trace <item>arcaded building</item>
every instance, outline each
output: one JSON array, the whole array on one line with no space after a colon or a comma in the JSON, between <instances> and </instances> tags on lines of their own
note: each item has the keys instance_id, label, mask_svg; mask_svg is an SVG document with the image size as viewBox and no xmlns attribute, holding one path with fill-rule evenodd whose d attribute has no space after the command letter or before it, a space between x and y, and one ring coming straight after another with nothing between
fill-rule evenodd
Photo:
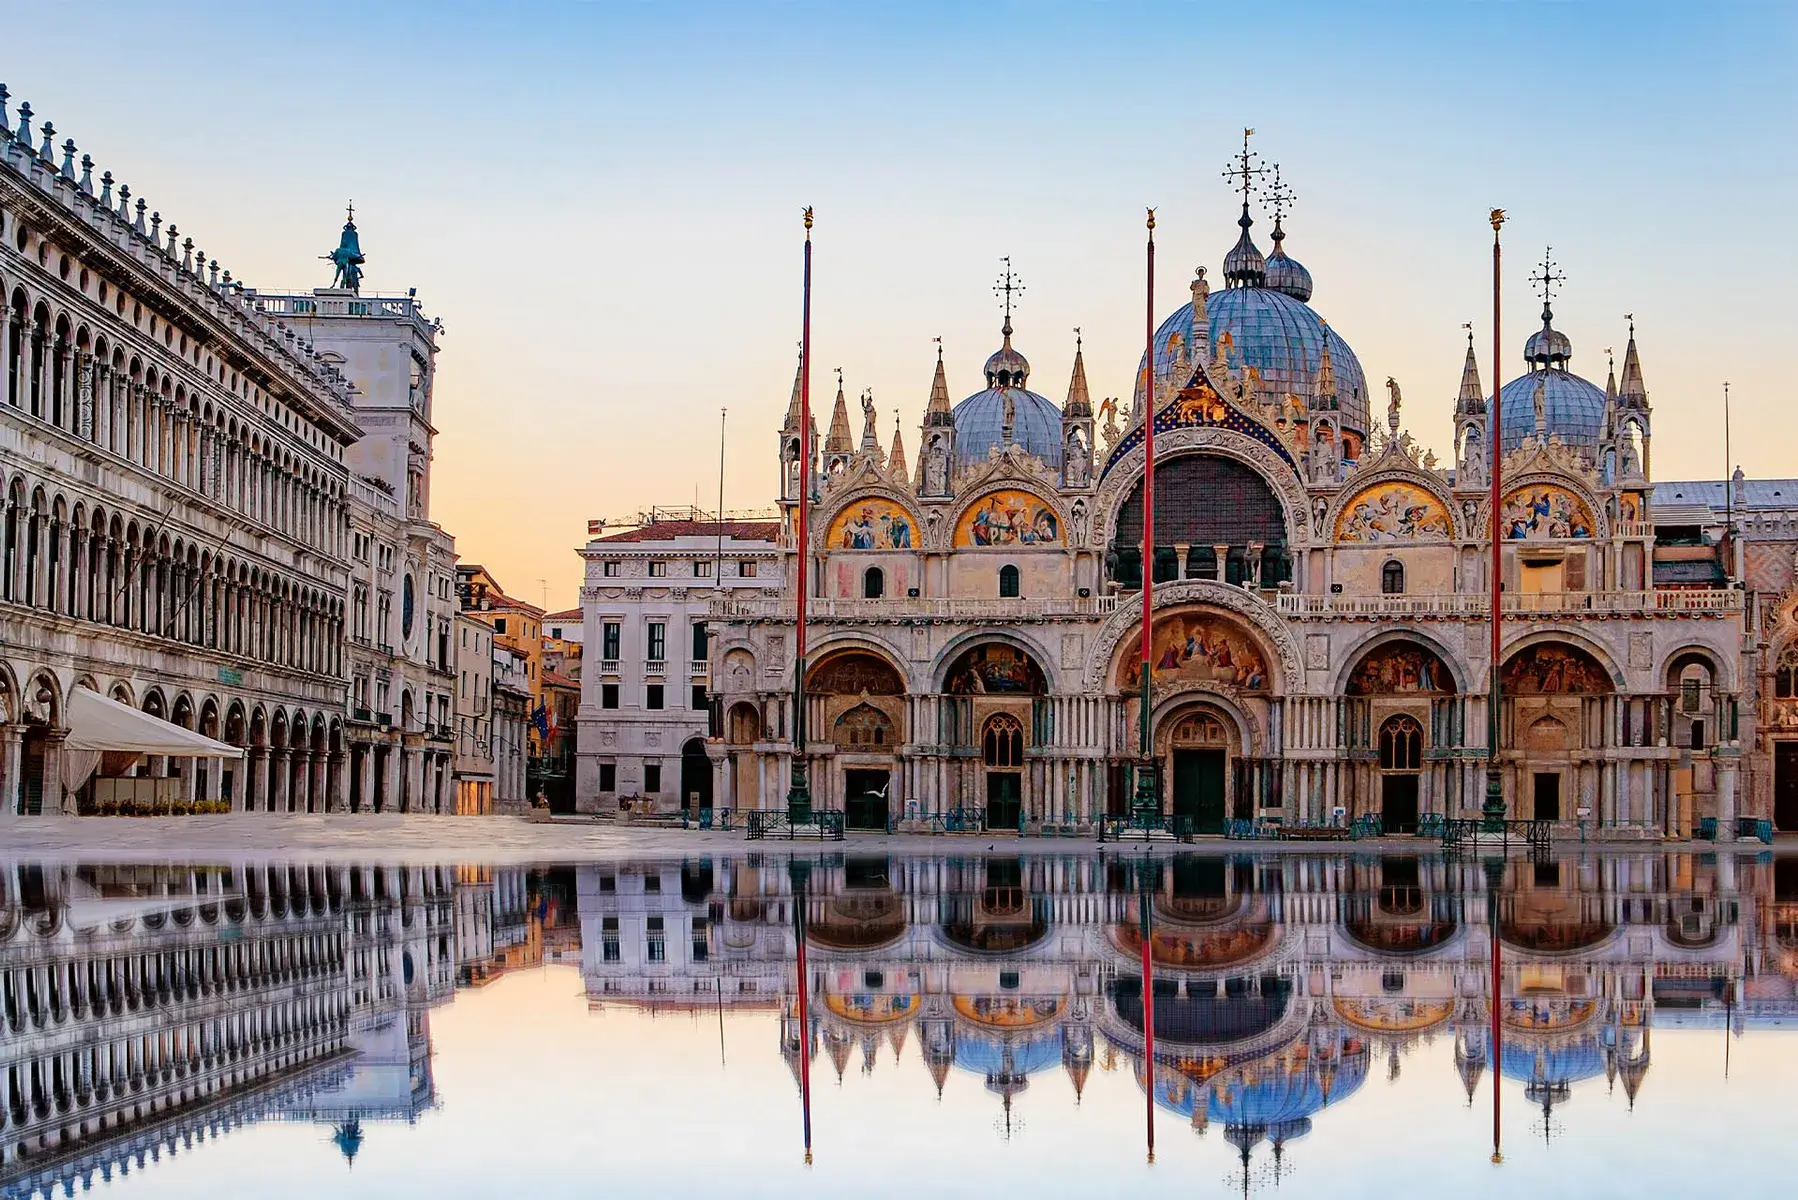
<instances>
[{"instance_id":1,"label":"arcaded building","mask_svg":"<svg viewBox=\"0 0 1798 1200\"><path fill-rule=\"evenodd\" d=\"M952 404L952 364L939 349L913 463L897 433L883 446L866 397L858 439L840 386L820 453L801 463L799 385L779 434L784 595L721 601L713 608L714 794L735 809L783 806L792 758L796 556L809 557L806 750L814 801L869 829L956 809L981 809L990 828L1089 827L1101 813L1127 811L1137 763L1145 421L1156 423L1152 735L1162 807L1215 832L1228 817L1275 816L1289 823L1381 813L1390 832L1415 828L1423 814L1475 815L1483 799L1489 671L1489 398L1471 340L1461 378L1429 381L1423 393L1452 408L1456 443L1439 457L1406 433L1399 383L1372 384L1341 329L1311 307L1312 277L1286 250L1277 212L1270 254L1256 246L1247 202L1217 290L1200 268L1187 302L1162 321L1126 402L1093 403L1078 343L1061 405L1039 393L1010 312L974 393ZM1652 406L1634 329L1602 384L1581 377L1547 298L1502 389L1503 692L1499 751L1508 811L1620 837L1655 837L1769 812L1770 786L1745 792L1737 783L1757 713L1744 699L1742 593L1716 544L1660 545L1651 468ZM807 545L796 544L800 488L814 489Z\"/></svg>"}]
</instances>

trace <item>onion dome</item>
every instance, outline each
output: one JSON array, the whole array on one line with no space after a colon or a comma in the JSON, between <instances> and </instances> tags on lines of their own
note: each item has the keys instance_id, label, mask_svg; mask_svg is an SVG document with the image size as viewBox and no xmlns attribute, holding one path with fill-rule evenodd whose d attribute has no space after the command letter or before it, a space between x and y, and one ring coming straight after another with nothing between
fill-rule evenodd
<instances>
[{"instance_id":1,"label":"onion dome","mask_svg":"<svg viewBox=\"0 0 1798 1200\"><path fill-rule=\"evenodd\" d=\"M964 464L985 461L994 448L1014 443L1043 461L1049 467L1058 470L1062 463L1061 410L1049 399L1024 388L1030 371L1026 358L1011 346L1012 328L1008 319L1003 328L1003 346L987 359L983 370L989 386L954 405L955 457Z\"/></svg>"},{"instance_id":2,"label":"onion dome","mask_svg":"<svg viewBox=\"0 0 1798 1200\"><path fill-rule=\"evenodd\" d=\"M1564 366L1571 358L1570 339L1552 327L1552 310L1546 303L1542 314L1544 326L1527 340L1525 350L1525 359L1533 365L1546 366Z\"/></svg>"},{"instance_id":3,"label":"onion dome","mask_svg":"<svg viewBox=\"0 0 1798 1200\"><path fill-rule=\"evenodd\" d=\"M1300 263L1286 254L1283 247L1285 236L1280 218L1276 217L1272 238L1275 250L1265 260L1265 287L1281 292L1302 302L1309 301L1313 291L1313 282L1309 271Z\"/></svg>"},{"instance_id":4,"label":"onion dome","mask_svg":"<svg viewBox=\"0 0 1798 1200\"><path fill-rule=\"evenodd\" d=\"M1023 388L1027 381L1030 369L1027 359L1010 345L1013 329L1008 318L1002 329L1003 343L1001 348L989 357L982 369L989 388Z\"/></svg>"},{"instance_id":5,"label":"onion dome","mask_svg":"<svg viewBox=\"0 0 1798 1200\"><path fill-rule=\"evenodd\" d=\"M1241 230L1238 242L1226 255L1224 261L1224 272L1228 287L1263 286L1266 274L1266 260L1251 238L1249 231L1253 223L1246 199L1238 223Z\"/></svg>"}]
</instances>

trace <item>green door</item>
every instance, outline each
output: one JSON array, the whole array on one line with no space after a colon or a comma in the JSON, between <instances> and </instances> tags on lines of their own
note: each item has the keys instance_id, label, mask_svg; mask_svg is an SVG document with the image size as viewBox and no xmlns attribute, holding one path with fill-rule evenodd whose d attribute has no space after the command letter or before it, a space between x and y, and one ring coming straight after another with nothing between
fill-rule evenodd
<instances>
[{"instance_id":1,"label":"green door","mask_svg":"<svg viewBox=\"0 0 1798 1200\"><path fill-rule=\"evenodd\" d=\"M986 776L987 782L987 827L991 830L1015 830L1019 828L1021 804L1021 775L1016 772L989 771Z\"/></svg>"},{"instance_id":2,"label":"green door","mask_svg":"<svg viewBox=\"0 0 1798 1200\"><path fill-rule=\"evenodd\" d=\"M1225 751L1221 749L1174 750L1173 779L1173 813L1191 818L1196 833L1216 834L1224 832L1225 812Z\"/></svg>"},{"instance_id":3,"label":"green door","mask_svg":"<svg viewBox=\"0 0 1798 1200\"><path fill-rule=\"evenodd\" d=\"M888 772L876 770L846 770L845 775L845 792L844 815L846 828L886 831L889 812L888 797L890 776Z\"/></svg>"}]
</instances>

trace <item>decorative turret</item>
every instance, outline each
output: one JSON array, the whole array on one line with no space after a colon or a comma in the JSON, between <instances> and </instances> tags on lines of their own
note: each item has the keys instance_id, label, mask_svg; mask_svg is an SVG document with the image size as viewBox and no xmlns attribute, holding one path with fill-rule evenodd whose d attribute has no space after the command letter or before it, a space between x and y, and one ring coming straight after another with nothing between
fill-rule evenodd
<instances>
[{"instance_id":1,"label":"decorative turret","mask_svg":"<svg viewBox=\"0 0 1798 1200\"><path fill-rule=\"evenodd\" d=\"M1065 402L1062 409L1062 486L1074 488L1087 486L1091 480L1093 451L1093 414L1084 365L1081 332L1076 328L1076 352Z\"/></svg>"},{"instance_id":2,"label":"decorative turret","mask_svg":"<svg viewBox=\"0 0 1798 1200\"><path fill-rule=\"evenodd\" d=\"M1482 388L1473 341L1471 324L1464 326L1467 330L1468 344L1461 382L1455 404L1455 431L1457 455L1456 484L1461 487L1481 486L1486 479L1488 434L1487 401Z\"/></svg>"},{"instance_id":3,"label":"decorative turret","mask_svg":"<svg viewBox=\"0 0 1798 1200\"><path fill-rule=\"evenodd\" d=\"M829 429L824 445L824 470L826 474L837 474L846 468L854 453L841 374L839 369L837 391Z\"/></svg>"},{"instance_id":4,"label":"decorative turret","mask_svg":"<svg viewBox=\"0 0 1798 1200\"><path fill-rule=\"evenodd\" d=\"M916 488L919 495L932 496L948 496L951 489L951 468L955 452L955 427L946 379L941 339L937 338L937 357L930 395L921 432L920 455Z\"/></svg>"},{"instance_id":5,"label":"decorative turret","mask_svg":"<svg viewBox=\"0 0 1798 1200\"><path fill-rule=\"evenodd\" d=\"M1633 321L1633 314L1629 314L1629 335L1625 353L1622 378L1618 393L1620 408L1646 413L1650 410L1649 397L1644 381L1638 354Z\"/></svg>"},{"instance_id":6,"label":"decorative turret","mask_svg":"<svg viewBox=\"0 0 1798 1200\"><path fill-rule=\"evenodd\" d=\"M1619 481L1646 482L1649 472L1651 437L1651 408L1638 353L1632 314L1626 314L1629 328L1621 379L1616 389L1614 404L1614 427L1611 434L1617 465Z\"/></svg>"},{"instance_id":7,"label":"decorative turret","mask_svg":"<svg viewBox=\"0 0 1798 1200\"><path fill-rule=\"evenodd\" d=\"M1283 229L1283 216L1286 209L1296 198L1282 183L1279 166L1276 162L1273 167L1274 181L1267 198L1274 210L1273 251L1267 258L1265 265L1265 286L1305 303L1310 299L1313 289L1312 277L1304 266L1286 254L1283 244L1286 235Z\"/></svg>"},{"instance_id":8,"label":"decorative turret","mask_svg":"<svg viewBox=\"0 0 1798 1200\"><path fill-rule=\"evenodd\" d=\"M796 369L789 405L780 432L781 498L783 502L797 503L800 497L802 483L805 473L800 466L801 448L802 395L804 364L802 357ZM816 445L812 447L815 460Z\"/></svg>"}]
</instances>

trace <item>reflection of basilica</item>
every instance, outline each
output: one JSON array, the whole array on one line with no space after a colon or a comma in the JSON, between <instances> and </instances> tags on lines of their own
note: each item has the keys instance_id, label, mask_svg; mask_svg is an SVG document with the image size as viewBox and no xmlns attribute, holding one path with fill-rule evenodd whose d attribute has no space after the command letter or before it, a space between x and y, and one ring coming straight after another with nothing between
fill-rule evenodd
<instances>
[{"instance_id":1,"label":"reflection of basilica","mask_svg":"<svg viewBox=\"0 0 1798 1200\"><path fill-rule=\"evenodd\" d=\"M13 866L0 872L0 1197L15 1200L90 1187L248 1123L286 1119L327 1124L346 1159L358 1153L366 1120L413 1120L437 1103L431 1075L429 1010L449 998L457 984L459 938L475 935L477 955L514 940L522 914L520 875L432 868L272 867L254 864L187 868L110 866L72 868Z\"/></svg>"},{"instance_id":2,"label":"reflection of basilica","mask_svg":"<svg viewBox=\"0 0 1798 1200\"><path fill-rule=\"evenodd\" d=\"M812 869L806 894L809 1011L798 1013L793 888L783 860L581 868L579 882L585 984L592 1002L663 1010L726 1006L770 1011L796 1081L802 1055L839 1077L900 1058L912 1041L938 1093L957 1071L980 1081L1009 1114L1011 1099L1045 1074L1064 1073L1077 1100L1093 1070L1129 1069L1159 1107L1202 1132L1215 1125L1245 1155L1258 1143L1282 1149L1332 1105L1348 1102L1375 1069L1395 1078L1415 1044L1447 1038L1469 1101L1492 1066L1491 927L1495 915L1501 943L1500 1072L1524 1083L1531 1104L1553 1108L1584 1081L1604 1078L1633 1104L1650 1066L1651 1028L1755 1011L1765 1022L1798 1017L1798 917L1765 929L1772 867L1728 858L1711 867L1673 856L1646 855L1506 866L1494 914L1481 867L1408 857L1176 857L1139 876L1137 863L1085 857L926 859L835 857ZM1154 1060L1145 1062L1145 1016L1153 1014ZM1146 901L1149 1001L1142 976Z\"/></svg>"},{"instance_id":3,"label":"reflection of basilica","mask_svg":"<svg viewBox=\"0 0 1798 1200\"><path fill-rule=\"evenodd\" d=\"M949 361L939 352L912 459L897 433L883 446L870 398L858 441L840 386L820 455L802 464L798 382L780 436L786 596L717 602L710 621L715 694L712 797L737 810L781 805L792 758L795 555L809 556L807 751L814 798L856 827L876 828L954 809L984 809L990 827L1077 830L1128 806L1139 719L1136 595L1143 576L1145 421L1153 418L1156 442L1152 735L1164 807L1217 832L1227 817L1276 816L1290 823L1379 812L1389 831L1411 832L1424 814L1467 815L1482 805L1489 673L1488 396L1470 343L1460 381L1436 380L1430 393L1452 409L1456 444L1440 463L1403 430L1396 382L1382 411L1347 340L1310 305L1313 279L1286 251L1278 214L1269 255L1254 244L1247 202L1217 289L1203 268L1161 328L1125 402L1093 403L1079 346L1062 406L1031 390L1032 365L1015 346L1009 298L999 347L983 365L979 390L952 405ZM1694 832L1702 819L1770 814L1765 787L1739 788L1745 753L1757 772L1753 665L1742 658L1742 596L1712 534L1649 482L1650 399L1633 329L1603 385L1579 376L1545 297L1540 327L1520 341L1522 372L1502 386L1504 635L1500 735L1509 812L1633 839ZM817 496L806 548L794 545L801 488Z\"/></svg>"}]
</instances>

